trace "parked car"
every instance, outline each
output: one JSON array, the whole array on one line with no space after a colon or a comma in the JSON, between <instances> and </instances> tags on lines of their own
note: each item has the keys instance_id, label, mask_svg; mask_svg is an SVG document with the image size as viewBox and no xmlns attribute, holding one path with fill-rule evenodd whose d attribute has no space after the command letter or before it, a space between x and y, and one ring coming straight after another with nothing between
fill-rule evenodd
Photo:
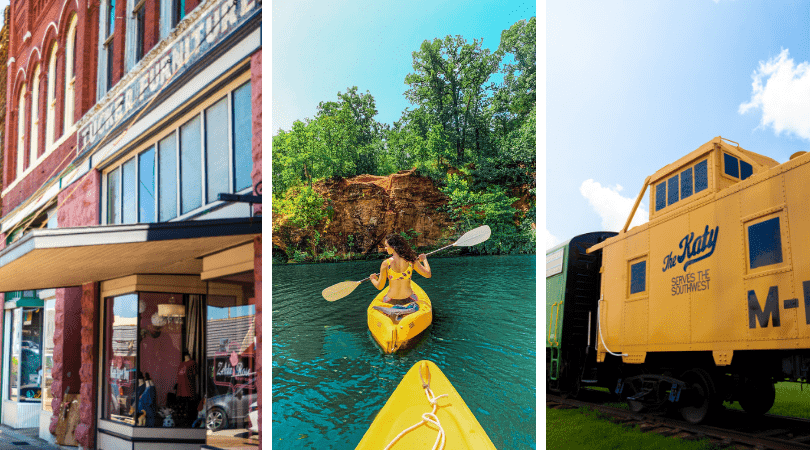
<instances>
[{"instance_id":1,"label":"parked car","mask_svg":"<svg viewBox=\"0 0 810 450\"><path fill-rule=\"evenodd\" d=\"M206 409L206 425L209 430L214 431L218 431L233 426L242 426L248 418L250 405L257 402L258 394L255 388L255 384L251 384L248 388L237 389L236 392L231 392L208 398L205 405Z\"/></svg>"},{"instance_id":2,"label":"parked car","mask_svg":"<svg viewBox=\"0 0 810 450\"><path fill-rule=\"evenodd\" d=\"M254 433L258 433L258 406L256 401L249 406L249 413L248 415L250 423L249 431Z\"/></svg>"}]
</instances>

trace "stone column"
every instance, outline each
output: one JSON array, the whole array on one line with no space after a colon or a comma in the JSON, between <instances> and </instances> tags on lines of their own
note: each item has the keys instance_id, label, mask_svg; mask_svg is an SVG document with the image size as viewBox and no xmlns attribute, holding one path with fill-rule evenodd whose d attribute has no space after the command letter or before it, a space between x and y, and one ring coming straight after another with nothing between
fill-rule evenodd
<instances>
[{"instance_id":1,"label":"stone column","mask_svg":"<svg viewBox=\"0 0 810 450\"><path fill-rule=\"evenodd\" d=\"M255 190L256 184L262 182L262 83L261 69L262 67L262 55L261 48L251 56L251 81L252 115L252 150L253 168L251 174ZM254 206L254 213L258 215L262 215L262 205L258 204ZM259 186L259 191L253 193L261 196L261 186Z\"/></svg>"},{"instance_id":2,"label":"stone column","mask_svg":"<svg viewBox=\"0 0 810 450\"><path fill-rule=\"evenodd\" d=\"M80 390L81 398L81 403L79 411L79 423L76 428L75 435L76 439L84 449L95 449L95 443L97 399L98 387L96 375L99 358L99 353L95 345L98 340L99 332L98 315L100 287L99 283L87 283L82 286L81 309L81 367L79 373L81 384Z\"/></svg>"}]
</instances>

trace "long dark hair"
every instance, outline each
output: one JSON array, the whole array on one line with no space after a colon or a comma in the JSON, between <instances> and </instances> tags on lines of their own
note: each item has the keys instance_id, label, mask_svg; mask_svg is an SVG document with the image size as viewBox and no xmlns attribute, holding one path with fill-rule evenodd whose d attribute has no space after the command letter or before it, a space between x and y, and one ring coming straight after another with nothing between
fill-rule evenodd
<instances>
[{"instance_id":1,"label":"long dark hair","mask_svg":"<svg viewBox=\"0 0 810 450\"><path fill-rule=\"evenodd\" d=\"M386 236L385 240L391 248L392 247L397 254L404 259L410 262L416 262L417 258L417 255L412 249L407 242L400 234L393 233Z\"/></svg>"}]
</instances>

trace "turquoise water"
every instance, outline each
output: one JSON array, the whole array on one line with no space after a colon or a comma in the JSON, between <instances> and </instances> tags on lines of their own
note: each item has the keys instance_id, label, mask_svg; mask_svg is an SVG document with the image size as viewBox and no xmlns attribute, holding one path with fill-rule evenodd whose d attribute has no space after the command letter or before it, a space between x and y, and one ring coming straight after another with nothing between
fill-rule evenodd
<instances>
[{"instance_id":1,"label":"turquoise water","mask_svg":"<svg viewBox=\"0 0 810 450\"><path fill-rule=\"evenodd\" d=\"M379 262L363 262L272 266L272 441L275 449L354 449L405 373L419 360L428 359L434 361L455 387L498 449L536 449L536 259L534 255L434 258L429 260L433 274L429 280L415 274L415 280L431 298L434 310L433 324L412 348L385 356L374 343L366 324L366 308L378 291L366 281L347 297L329 303L320 296L323 289L341 281L362 279L379 270Z\"/></svg>"}]
</instances>

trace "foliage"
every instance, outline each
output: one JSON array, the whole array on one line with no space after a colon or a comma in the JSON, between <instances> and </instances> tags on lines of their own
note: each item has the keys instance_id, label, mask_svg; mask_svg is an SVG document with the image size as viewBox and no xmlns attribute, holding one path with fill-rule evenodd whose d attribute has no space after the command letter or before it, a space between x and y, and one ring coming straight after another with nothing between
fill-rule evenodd
<instances>
[{"instance_id":1,"label":"foliage","mask_svg":"<svg viewBox=\"0 0 810 450\"><path fill-rule=\"evenodd\" d=\"M472 250L487 254L516 253L533 253L535 248L535 234L529 224L534 216L515 218L518 211L511 206L515 199L507 196L505 188L499 186L491 185L482 190L472 190L468 181L464 178L451 173L447 178L447 186L441 189L449 198L448 209L450 216L458 225L462 229L468 230L484 224L489 225L492 231L492 235L489 240Z\"/></svg>"},{"instance_id":2,"label":"foliage","mask_svg":"<svg viewBox=\"0 0 810 450\"><path fill-rule=\"evenodd\" d=\"M305 229L312 229L323 220L329 218L330 214L330 210L326 204L326 199L313 190L311 187L300 187L289 190L282 195L273 197L273 213L284 217L286 222L291 224L298 228Z\"/></svg>"}]
</instances>

